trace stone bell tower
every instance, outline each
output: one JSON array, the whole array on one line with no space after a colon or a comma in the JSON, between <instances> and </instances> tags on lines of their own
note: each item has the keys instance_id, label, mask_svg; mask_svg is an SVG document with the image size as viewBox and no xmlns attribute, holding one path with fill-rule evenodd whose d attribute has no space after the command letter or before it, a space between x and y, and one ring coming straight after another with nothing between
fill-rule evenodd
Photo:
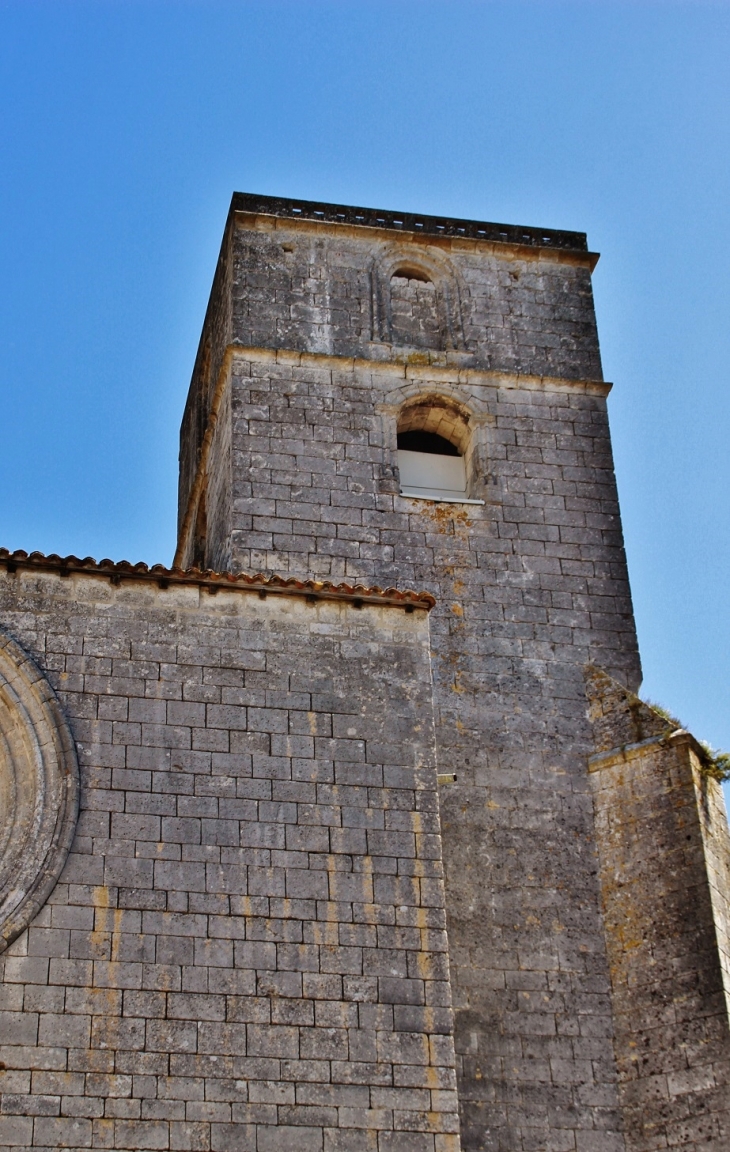
<instances>
[{"instance_id":1,"label":"stone bell tower","mask_svg":"<svg viewBox=\"0 0 730 1152\"><path fill-rule=\"evenodd\" d=\"M625 1104L617 1078L616 1030L588 758L597 751L587 711L584 669L595 665L631 694L641 677L614 476L591 282L596 259L581 234L235 194L233 198L182 427L177 565L425 589L438 599L430 621L438 770L458 778L440 791L451 987L454 999L462 1146L466 1149L602 1152L666 1146L640 1135L626 1142Z\"/></svg>"},{"instance_id":2,"label":"stone bell tower","mask_svg":"<svg viewBox=\"0 0 730 1152\"><path fill-rule=\"evenodd\" d=\"M0 1149L211 1152L725 1152L730 1146L730 841L716 759L684 729L637 698L640 670L618 510L590 282L595 259L579 234L238 195L234 196L182 427L178 553L172 567L0 549Z\"/></svg>"}]
</instances>

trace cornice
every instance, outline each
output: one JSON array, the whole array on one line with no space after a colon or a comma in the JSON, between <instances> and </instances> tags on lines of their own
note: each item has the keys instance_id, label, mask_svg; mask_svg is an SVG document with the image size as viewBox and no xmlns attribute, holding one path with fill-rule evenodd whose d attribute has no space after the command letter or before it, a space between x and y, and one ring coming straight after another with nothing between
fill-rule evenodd
<instances>
[{"instance_id":1,"label":"cornice","mask_svg":"<svg viewBox=\"0 0 730 1152\"><path fill-rule=\"evenodd\" d=\"M224 357L226 368L234 355L255 362L269 362L292 366L327 368L340 372L345 371L369 372L381 376L387 375L406 381L422 381L469 385L481 385L511 390L545 391L591 393L607 397L613 386L611 382L596 379L555 377L544 375L523 374L496 369L468 367L455 362L443 364L443 359L448 353L438 353L430 360L428 352L420 352L409 358L383 360L295 350L283 348L278 349L232 343L227 346Z\"/></svg>"},{"instance_id":2,"label":"cornice","mask_svg":"<svg viewBox=\"0 0 730 1152\"><path fill-rule=\"evenodd\" d=\"M406 234L411 238L470 240L503 246L543 250L573 254L596 263L598 254L588 252L586 233L421 214L266 196L244 193L234 193L231 203L231 212L254 218L261 216L312 225L324 225L329 231L332 226Z\"/></svg>"}]
</instances>

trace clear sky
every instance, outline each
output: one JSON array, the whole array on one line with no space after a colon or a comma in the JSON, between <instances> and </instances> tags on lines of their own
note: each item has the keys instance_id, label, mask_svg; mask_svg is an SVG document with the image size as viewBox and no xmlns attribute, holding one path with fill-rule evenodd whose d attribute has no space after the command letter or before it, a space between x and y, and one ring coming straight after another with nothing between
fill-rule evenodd
<instances>
[{"instance_id":1,"label":"clear sky","mask_svg":"<svg viewBox=\"0 0 730 1152\"><path fill-rule=\"evenodd\" d=\"M644 692L677 712L699 736L730 749L728 447L730 440L730 4L684 0L489 2L410 0L196 0L0 0L0 544L13 548L170 563L174 548L179 424L231 193L236 190L584 231L602 257L593 278L606 377L615 383L610 409L623 518L645 675Z\"/></svg>"}]
</instances>

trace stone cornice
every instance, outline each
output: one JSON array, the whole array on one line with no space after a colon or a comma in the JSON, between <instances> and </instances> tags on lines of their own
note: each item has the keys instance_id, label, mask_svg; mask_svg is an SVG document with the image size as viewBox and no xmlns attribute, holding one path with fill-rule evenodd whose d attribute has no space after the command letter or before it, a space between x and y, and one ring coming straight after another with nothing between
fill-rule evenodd
<instances>
[{"instance_id":1,"label":"stone cornice","mask_svg":"<svg viewBox=\"0 0 730 1152\"><path fill-rule=\"evenodd\" d=\"M247 346L234 343L227 346L223 362L227 367L230 357L236 356L256 362L268 362L296 366L330 368L335 371L371 372L380 376L388 375L399 379L469 385L480 385L509 390L542 391L590 393L607 397L613 386L609 381L590 379L576 379L515 373L502 370L467 367L455 362L443 363L448 354L437 352L431 360L425 351L403 360L392 359L384 360L342 356L332 354Z\"/></svg>"},{"instance_id":2,"label":"stone cornice","mask_svg":"<svg viewBox=\"0 0 730 1152\"><path fill-rule=\"evenodd\" d=\"M231 203L231 214L238 213L255 219L260 216L323 226L330 230L331 226L394 232L414 238L469 240L525 249L540 249L578 256L594 265L599 256L589 252L585 233L420 214L239 193L234 193Z\"/></svg>"}]
</instances>

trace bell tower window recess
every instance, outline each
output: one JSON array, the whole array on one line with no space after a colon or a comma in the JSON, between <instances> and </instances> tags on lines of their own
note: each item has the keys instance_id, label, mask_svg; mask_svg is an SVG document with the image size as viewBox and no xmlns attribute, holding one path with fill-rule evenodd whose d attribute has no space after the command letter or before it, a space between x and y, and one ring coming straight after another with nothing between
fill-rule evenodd
<instances>
[{"instance_id":1,"label":"bell tower window recess","mask_svg":"<svg viewBox=\"0 0 730 1152\"><path fill-rule=\"evenodd\" d=\"M466 459L459 446L428 425L439 425L442 431L448 430L445 426L452 422L443 410L421 409L408 411L402 415L397 434L397 450L401 490L401 495L412 498L444 502L484 505L483 499L470 499L468 495Z\"/></svg>"}]
</instances>

